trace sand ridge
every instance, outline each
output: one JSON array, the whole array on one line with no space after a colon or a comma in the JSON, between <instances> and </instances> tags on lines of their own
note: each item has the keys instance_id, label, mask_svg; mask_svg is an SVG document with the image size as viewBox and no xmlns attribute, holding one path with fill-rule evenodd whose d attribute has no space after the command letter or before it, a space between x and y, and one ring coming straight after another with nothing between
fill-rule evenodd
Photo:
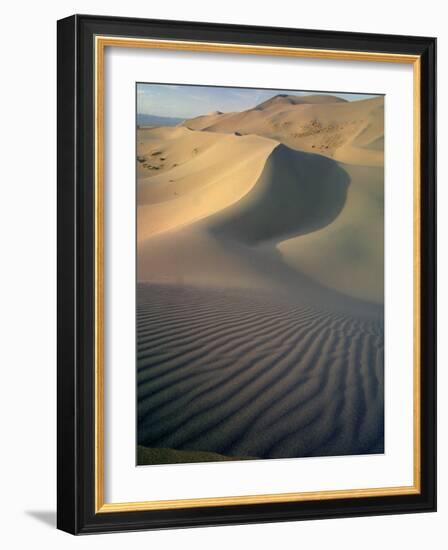
<instances>
[{"instance_id":1,"label":"sand ridge","mask_svg":"<svg viewBox=\"0 0 448 550\"><path fill-rule=\"evenodd\" d=\"M244 137L175 128L145 132L150 137L144 140L146 155L155 150L162 159L161 173L138 179L138 281L166 281L170 273L176 273L178 281L192 283L197 279L221 285L240 280L241 284L265 286L271 257L275 260L271 270L277 280L283 271L285 281L305 275L320 285L359 299L383 303L383 278L377 274L383 271L383 168L344 164L319 154L294 150L273 140L251 136ZM180 158L187 159L173 168L165 165ZM265 260L258 261L261 252L265 254ZM330 260L332 269L325 269Z\"/></svg>"},{"instance_id":2,"label":"sand ridge","mask_svg":"<svg viewBox=\"0 0 448 550\"><path fill-rule=\"evenodd\" d=\"M267 156L279 143L259 136L249 136L242 138L232 135L190 131L183 128L168 128L161 130L142 130L139 135L137 202L138 202L137 230L138 242L144 241L149 236L199 220L236 202L246 194L255 183L264 166Z\"/></svg>"}]
</instances>

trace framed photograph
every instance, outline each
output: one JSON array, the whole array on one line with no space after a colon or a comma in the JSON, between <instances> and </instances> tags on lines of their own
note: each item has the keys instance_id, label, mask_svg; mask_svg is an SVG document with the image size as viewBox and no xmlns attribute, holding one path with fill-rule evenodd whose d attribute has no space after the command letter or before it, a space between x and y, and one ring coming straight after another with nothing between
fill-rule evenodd
<instances>
[{"instance_id":1,"label":"framed photograph","mask_svg":"<svg viewBox=\"0 0 448 550\"><path fill-rule=\"evenodd\" d=\"M429 38L74 15L58 22L58 528L74 534L434 511L436 507L435 128L435 38Z\"/></svg>"}]
</instances>

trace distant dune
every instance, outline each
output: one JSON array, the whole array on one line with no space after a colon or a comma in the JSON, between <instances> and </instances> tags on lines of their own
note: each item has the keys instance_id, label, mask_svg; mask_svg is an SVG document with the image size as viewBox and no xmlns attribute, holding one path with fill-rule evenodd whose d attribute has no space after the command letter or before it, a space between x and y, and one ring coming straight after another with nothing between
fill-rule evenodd
<instances>
[{"instance_id":1,"label":"distant dune","mask_svg":"<svg viewBox=\"0 0 448 550\"><path fill-rule=\"evenodd\" d=\"M248 111L232 113L215 112L186 121L176 127L142 128L137 131L137 174L138 386L139 444L154 450L144 456L171 456L169 449L217 453L226 456L286 457L383 452L383 394L384 146L384 98L349 102L329 95L295 96L280 94Z\"/></svg>"},{"instance_id":2,"label":"distant dune","mask_svg":"<svg viewBox=\"0 0 448 550\"><path fill-rule=\"evenodd\" d=\"M382 165L384 151L368 146L384 135L384 101L383 97L358 101L348 102L336 97L320 95L303 97L299 96L278 95L254 108L242 112L208 115L184 121L183 125L191 129L225 133L255 134L276 140L294 149L319 153L347 163L374 166Z\"/></svg>"}]
</instances>

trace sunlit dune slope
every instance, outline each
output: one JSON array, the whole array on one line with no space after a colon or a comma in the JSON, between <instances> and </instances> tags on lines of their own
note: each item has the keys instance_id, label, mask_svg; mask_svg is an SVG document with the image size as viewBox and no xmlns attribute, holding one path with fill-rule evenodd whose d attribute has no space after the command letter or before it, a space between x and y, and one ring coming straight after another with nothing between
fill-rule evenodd
<instances>
[{"instance_id":1,"label":"sunlit dune slope","mask_svg":"<svg viewBox=\"0 0 448 550\"><path fill-rule=\"evenodd\" d=\"M138 240L141 241L153 234L158 233L193 222L220 210L237 201L247 193L255 183L264 166L267 156L278 143L258 136L237 137L233 135L204 132L195 132L181 127L139 130L138 139L138 182L137 186L138 220Z\"/></svg>"}]
</instances>

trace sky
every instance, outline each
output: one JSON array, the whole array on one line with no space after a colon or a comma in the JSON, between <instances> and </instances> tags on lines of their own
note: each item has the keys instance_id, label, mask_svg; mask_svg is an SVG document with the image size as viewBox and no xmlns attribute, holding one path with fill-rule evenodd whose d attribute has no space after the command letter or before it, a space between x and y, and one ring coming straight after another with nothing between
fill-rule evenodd
<instances>
[{"instance_id":1,"label":"sky","mask_svg":"<svg viewBox=\"0 0 448 550\"><path fill-rule=\"evenodd\" d=\"M285 93L298 96L316 94L335 95L350 101L375 97L375 95L358 94L331 92L299 91L220 87L185 85L155 84L137 83L137 113L180 118L190 118L216 111L228 112L245 110L254 107L260 103L280 93Z\"/></svg>"}]
</instances>

